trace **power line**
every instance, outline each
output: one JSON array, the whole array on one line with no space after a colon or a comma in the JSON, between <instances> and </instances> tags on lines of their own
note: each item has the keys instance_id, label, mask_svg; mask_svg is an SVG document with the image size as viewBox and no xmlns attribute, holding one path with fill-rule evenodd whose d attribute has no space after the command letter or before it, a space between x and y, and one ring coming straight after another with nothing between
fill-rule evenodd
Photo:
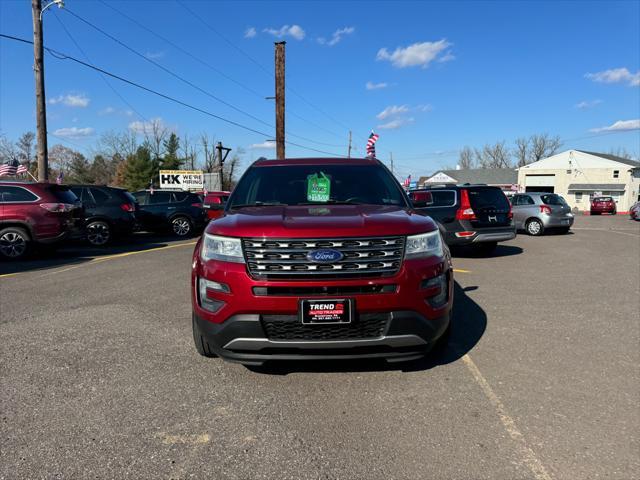
<instances>
[{"instance_id":1,"label":"power line","mask_svg":"<svg viewBox=\"0 0 640 480\"><path fill-rule=\"evenodd\" d=\"M206 27L222 39L233 48L239 52L257 66L268 75L273 77L274 72L269 70L253 57L226 37L185 4L182 0L175 0L181 7L189 13ZM342 125L347 131L351 129L337 120L309 101L295 90L286 85L285 89L301 99L304 102L327 117L333 122ZM320 127L316 124L315 126L339 138L343 138L344 136L330 130ZM298 115L293 115L307 122L311 123L312 122Z\"/></svg>"},{"instance_id":2,"label":"power line","mask_svg":"<svg viewBox=\"0 0 640 480\"><path fill-rule=\"evenodd\" d=\"M70 60L76 63L104 74L108 76L145 91L193 110L255 134L265 137L269 137L269 134L255 129L237 122L220 116L213 113L180 100L133 81L71 56L58 51L49 47L44 47L45 50L56 58L62 60ZM342 157L343 155L317 149L293 142L287 141L287 144L311 151L337 157ZM0 37L31 45L33 45L32 41L9 35L0 33Z\"/></svg>"},{"instance_id":3,"label":"power line","mask_svg":"<svg viewBox=\"0 0 640 480\"><path fill-rule=\"evenodd\" d=\"M102 73L99 73L100 76L105 83L121 100L125 104L143 120L148 122L148 119L144 116L128 101L116 90ZM83 56L87 62L91 62L89 57L71 34L62 21L58 16L54 10L53 12L56 19L69 38Z\"/></svg>"},{"instance_id":4,"label":"power line","mask_svg":"<svg viewBox=\"0 0 640 480\"><path fill-rule=\"evenodd\" d=\"M66 8L66 11L81 21L90 26L109 38L138 56L149 62L178 79L208 96L270 128L276 128L272 125L237 107L194 84L185 78L179 75L144 55L97 26ZM154 32L150 29L118 10L114 7L107 5L115 11L119 13L137 25L171 45L183 53L219 73L228 79L257 95L258 97L263 98L263 96L246 86L224 74L217 69L206 62L193 55L161 35ZM342 145L329 144L322 142L290 132L287 132L289 136L305 141L326 146L343 147Z\"/></svg>"},{"instance_id":5,"label":"power line","mask_svg":"<svg viewBox=\"0 0 640 480\"><path fill-rule=\"evenodd\" d=\"M68 13L74 17L112 40L139 57L159 68L170 75L188 85L213 99L234 110L262 124L273 128L273 126L257 117L216 96L212 93L200 87L187 79L176 73L131 47L112 35L65 7L64 11Z\"/></svg>"}]
</instances>

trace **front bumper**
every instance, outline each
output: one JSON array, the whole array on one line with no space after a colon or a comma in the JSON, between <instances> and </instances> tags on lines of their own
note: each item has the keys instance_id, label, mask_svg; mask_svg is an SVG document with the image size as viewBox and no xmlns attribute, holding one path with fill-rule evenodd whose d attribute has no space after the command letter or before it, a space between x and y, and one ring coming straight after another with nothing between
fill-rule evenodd
<instances>
[{"instance_id":1,"label":"front bumper","mask_svg":"<svg viewBox=\"0 0 640 480\"><path fill-rule=\"evenodd\" d=\"M302 339L288 340L268 338L264 324L264 317L256 314L233 316L220 325L204 320L194 313L193 319L198 329L212 351L225 360L246 364L261 364L268 360L334 360L368 358L382 358L388 361L406 361L422 357L432 348L447 329L450 321L450 311L438 318L429 320L412 311L395 311L384 314L388 317L382 334L374 338L322 340ZM292 314L289 321L296 322L300 321ZM309 330L319 326L308 326Z\"/></svg>"}]
</instances>

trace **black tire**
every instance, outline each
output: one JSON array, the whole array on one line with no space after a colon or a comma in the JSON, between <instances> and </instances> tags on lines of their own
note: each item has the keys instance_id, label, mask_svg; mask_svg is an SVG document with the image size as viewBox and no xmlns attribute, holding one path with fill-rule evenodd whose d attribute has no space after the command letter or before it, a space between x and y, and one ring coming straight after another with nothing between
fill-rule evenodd
<instances>
[{"instance_id":1,"label":"black tire","mask_svg":"<svg viewBox=\"0 0 640 480\"><path fill-rule=\"evenodd\" d=\"M29 235L25 229L18 227L8 227L0 230L0 258L7 260L19 260L25 258L29 252L31 247L31 240Z\"/></svg>"},{"instance_id":2,"label":"black tire","mask_svg":"<svg viewBox=\"0 0 640 480\"><path fill-rule=\"evenodd\" d=\"M195 346L198 353L203 356L209 358L213 358L217 356L210 348L206 340L202 335L200 331L196 322L195 315L192 316L192 321L193 337Z\"/></svg>"},{"instance_id":3,"label":"black tire","mask_svg":"<svg viewBox=\"0 0 640 480\"><path fill-rule=\"evenodd\" d=\"M541 236L544 232L544 227L541 221L535 218L528 220L525 226L526 233L532 236Z\"/></svg>"},{"instance_id":4,"label":"black tire","mask_svg":"<svg viewBox=\"0 0 640 480\"><path fill-rule=\"evenodd\" d=\"M171 229L174 234L179 237L187 237L192 234L193 228L192 223L188 217L181 215L177 215L171 219Z\"/></svg>"},{"instance_id":5,"label":"black tire","mask_svg":"<svg viewBox=\"0 0 640 480\"><path fill-rule=\"evenodd\" d=\"M110 243L112 239L112 230L109 224L102 220L95 220L88 223L85 228L87 241L91 245L95 247L103 247Z\"/></svg>"}]
</instances>

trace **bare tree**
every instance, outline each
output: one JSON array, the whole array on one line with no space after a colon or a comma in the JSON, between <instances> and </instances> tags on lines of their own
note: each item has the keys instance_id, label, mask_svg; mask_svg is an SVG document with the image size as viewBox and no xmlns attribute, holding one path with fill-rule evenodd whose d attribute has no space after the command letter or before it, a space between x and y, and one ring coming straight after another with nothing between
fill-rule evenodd
<instances>
[{"instance_id":1,"label":"bare tree","mask_svg":"<svg viewBox=\"0 0 640 480\"><path fill-rule=\"evenodd\" d=\"M17 156L17 152L15 144L7 138L5 134L0 132L0 163L6 163L7 161L15 159Z\"/></svg>"},{"instance_id":2,"label":"bare tree","mask_svg":"<svg viewBox=\"0 0 640 480\"><path fill-rule=\"evenodd\" d=\"M608 152L609 155L617 156L618 157L629 160L634 160L634 156L628 151L623 147L616 148L618 149L611 148Z\"/></svg>"},{"instance_id":3,"label":"bare tree","mask_svg":"<svg viewBox=\"0 0 640 480\"><path fill-rule=\"evenodd\" d=\"M504 140L493 145L486 144L481 151L477 149L475 150L475 154L478 160L478 162L481 168L511 168L510 153Z\"/></svg>"},{"instance_id":4,"label":"bare tree","mask_svg":"<svg viewBox=\"0 0 640 480\"><path fill-rule=\"evenodd\" d=\"M50 166L58 172L62 171L66 174L68 173L72 162L76 156L81 155L80 153L70 148L64 146L60 144L57 144L50 148L48 154Z\"/></svg>"},{"instance_id":5,"label":"bare tree","mask_svg":"<svg viewBox=\"0 0 640 480\"><path fill-rule=\"evenodd\" d=\"M168 128L164 126L164 125L160 119L152 119L147 129L145 127L145 141L150 151L153 160L157 161L164 155L164 143L170 132Z\"/></svg>"},{"instance_id":6,"label":"bare tree","mask_svg":"<svg viewBox=\"0 0 640 480\"><path fill-rule=\"evenodd\" d=\"M18 140L16 144L18 151L18 157L20 161L28 165L33 161L34 146L35 134L29 131L23 134Z\"/></svg>"},{"instance_id":7,"label":"bare tree","mask_svg":"<svg viewBox=\"0 0 640 480\"><path fill-rule=\"evenodd\" d=\"M231 191L235 187L236 181L235 175L236 175L240 160L238 155L234 154L231 159L225 162L222 172L222 189L227 191Z\"/></svg>"},{"instance_id":8,"label":"bare tree","mask_svg":"<svg viewBox=\"0 0 640 480\"><path fill-rule=\"evenodd\" d=\"M529 138L530 143L530 150L528 158L530 164L544 158L551 156L557 153L562 144L562 142L559 136L552 137L546 133L533 135Z\"/></svg>"},{"instance_id":9,"label":"bare tree","mask_svg":"<svg viewBox=\"0 0 640 480\"><path fill-rule=\"evenodd\" d=\"M474 157L474 152L469 146L465 146L460 152L459 156L458 165L461 169L469 169L473 168L475 164Z\"/></svg>"},{"instance_id":10,"label":"bare tree","mask_svg":"<svg viewBox=\"0 0 640 480\"><path fill-rule=\"evenodd\" d=\"M118 156L125 158L135 154L139 145L137 138L134 132L129 130L119 131L112 130L104 133L100 138L96 154L101 154L108 158L112 158Z\"/></svg>"},{"instance_id":11,"label":"bare tree","mask_svg":"<svg viewBox=\"0 0 640 480\"><path fill-rule=\"evenodd\" d=\"M202 146L202 150L204 157L204 162L203 169L205 172L212 173L216 170L216 162L215 141L215 137L211 136L211 139L207 133L203 133L200 135L200 139Z\"/></svg>"},{"instance_id":12,"label":"bare tree","mask_svg":"<svg viewBox=\"0 0 640 480\"><path fill-rule=\"evenodd\" d=\"M197 150L195 145L190 137L186 133L182 139L181 146L181 157L185 159L185 165L192 170L194 170L196 166L197 154Z\"/></svg>"},{"instance_id":13,"label":"bare tree","mask_svg":"<svg viewBox=\"0 0 640 480\"><path fill-rule=\"evenodd\" d=\"M516 163L518 167L524 166L528 163L529 145L529 139L522 137L520 137L515 140L515 147L514 152L516 159Z\"/></svg>"}]
</instances>

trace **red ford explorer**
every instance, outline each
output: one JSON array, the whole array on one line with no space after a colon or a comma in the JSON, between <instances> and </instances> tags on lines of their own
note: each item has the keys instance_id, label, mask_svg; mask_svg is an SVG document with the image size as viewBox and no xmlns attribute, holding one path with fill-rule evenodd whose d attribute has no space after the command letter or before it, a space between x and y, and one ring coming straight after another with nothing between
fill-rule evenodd
<instances>
[{"instance_id":1,"label":"red ford explorer","mask_svg":"<svg viewBox=\"0 0 640 480\"><path fill-rule=\"evenodd\" d=\"M267 360L384 358L391 362L419 358L444 339L449 330L453 290L453 281L449 255L437 227L431 219L413 212L404 191L382 162L368 159L291 159L287 160L258 160L245 173L226 204L224 216L209 225L195 248L192 275L193 335L197 351L204 356L219 356L227 360L258 366Z\"/></svg>"}]
</instances>

